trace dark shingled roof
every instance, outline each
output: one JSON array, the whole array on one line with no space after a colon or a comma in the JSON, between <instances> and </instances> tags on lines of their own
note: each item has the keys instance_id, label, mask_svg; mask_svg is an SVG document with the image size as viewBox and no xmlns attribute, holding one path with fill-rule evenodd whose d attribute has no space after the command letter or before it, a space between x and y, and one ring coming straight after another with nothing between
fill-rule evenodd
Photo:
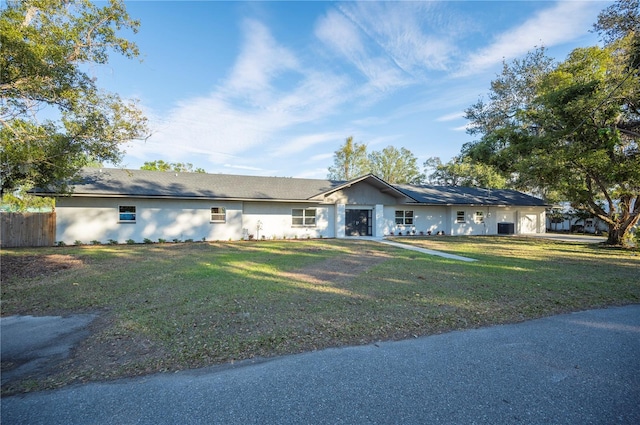
<instances>
[{"instance_id":1,"label":"dark shingled roof","mask_svg":"<svg viewBox=\"0 0 640 425\"><path fill-rule=\"evenodd\" d=\"M545 206L547 205L543 200L523 193L518 191L510 190L488 189L465 187L435 186L394 185L393 186L419 203L431 205L478 205L533 206Z\"/></svg>"},{"instance_id":2,"label":"dark shingled roof","mask_svg":"<svg viewBox=\"0 0 640 425\"><path fill-rule=\"evenodd\" d=\"M364 181L377 187L391 189L393 196L400 197L405 195L419 204L432 205L488 205L547 206L543 200L517 191L458 187L399 185L391 185L372 175L364 176L347 182L327 180L198 173L182 173L138 170L85 168L81 171L79 180L73 184L73 196L154 197L169 198L227 199L289 201L315 201L324 194ZM33 194L52 195L45 191L33 190Z\"/></svg>"},{"instance_id":3,"label":"dark shingled roof","mask_svg":"<svg viewBox=\"0 0 640 425\"><path fill-rule=\"evenodd\" d=\"M157 171L114 169L82 169L80 180L74 183L73 195L151 197L221 199L291 200L305 200L331 189L341 183L327 180L248 176L221 174L189 173L162 172Z\"/></svg>"}]
</instances>

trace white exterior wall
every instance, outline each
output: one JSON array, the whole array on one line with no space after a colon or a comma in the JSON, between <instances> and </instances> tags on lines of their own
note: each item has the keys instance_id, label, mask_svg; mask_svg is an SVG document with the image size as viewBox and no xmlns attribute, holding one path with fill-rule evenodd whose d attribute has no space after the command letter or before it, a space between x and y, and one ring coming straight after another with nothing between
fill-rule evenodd
<instances>
[{"instance_id":1,"label":"white exterior wall","mask_svg":"<svg viewBox=\"0 0 640 425\"><path fill-rule=\"evenodd\" d=\"M497 234L497 225L496 208L484 207L453 206L449 208L449 213L450 231L446 234L457 235L480 235ZM464 212L465 222L461 223L457 222L459 210ZM509 212L500 211L499 215L501 220L509 216ZM480 211L483 215L481 219L475 214Z\"/></svg>"},{"instance_id":2,"label":"white exterior wall","mask_svg":"<svg viewBox=\"0 0 640 425\"><path fill-rule=\"evenodd\" d=\"M386 235L385 228L385 222L386 222L384 214L384 205L376 204L373 213L373 221L374 219L373 228L373 237L382 237Z\"/></svg>"},{"instance_id":3,"label":"white exterior wall","mask_svg":"<svg viewBox=\"0 0 640 425\"><path fill-rule=\"evenodd\" d=\"M185 200L129 198L60 198L57 202L56 212L57 220L57 239L71 245L77 240L86 243L96 240L106 243L110 238L124 244L129 238L138 243L148 239L157 242L159 238L169 241L174 239L213 240L238 240L250 234L257 238L300 238L335 237L335 205L320 205L231 201ZM316 208L316 227L292 227L292 212L293 208ZM119 222L119 206L136 206L136 222ZM211 222L211 207L224 207L226 211L226 223ZM262 228L258 231L259 220Z\"/></svg>"},{"instance_id":4,"label":"white exterior wall","mask_svg":"<svg viewBox=\"0 0 640 425\"><path fill-rule=\"evenodd\" d=\"M298 238L302 239L323 237L328 238L335 237L335 228L334 224L335 210L335 205L320 205L296 203L276 203L254 202L244 202L243 217L243 227L248 233L256 238L281 239L285 238L289 239ZM292 226L292 212L293 208L316 208L316 227L311 227ZM262 224L258 235L258 222Z\"/></svg>"},{"instance_id":5,"label":"white exterior wall","mask_svg":"<svg viewBox=\"0 0 640 425\"><path fill-rule=\"evenodd\" d=\"M498 223L513 223L515 234L522 234L545 233L545 207L491 207L481 206L477 207L459 206L453 206L449 208L449 219L451 230L446 234L457 235L498 235ZM457 215L458 211L464 211L465 215L465 223L457 223ZM476 219L476 212L482 211L484 216L482 222Z\"/></svg>"},{"instance_id":6,"label":"white exterior wall","mask_svg":"<svg viewBox=\"0 0 640 425\"><path fill-rule=\"evenodd\" d=\"M447 208L434 206L418 206L402 204L401 205L387 206L384 207L384 214L383 235L389 235L393 232L396 236L400 232L404 233L415 229L416 235L423 231L425 235L430 231L435 235L438 231L445 231L448 235L447 218ZM405 211L410 210L414 212L414 226L404 226L396 225L395 220L395 212L399 210Z\"/></svg>"},{"instance_id":7,"label":"white exterior wall","mask_svg":"<svg viewBox=\"0 0 640 425\"><path fill-rule=\"evenodd\" d=\"M345 204L337 204L335 211L335 220L336 238L344 238L346 234L345 223L345 213L346 209Z\"/></svg>"},{"instance_id":8,"label":"white exterior wall","mask_svg":"<svg viewBox=\"0 0 640 425\"><path fill-rule=\"evenodd\" d=\"M217 240L240 239L242 227L242 202L222 202L202 200L166 200L134 198L77 198L59 198L56 203L57 239L71 245L77 240L86 243L96 240L106 242L110 239L123 243L130 239L140 243L146 238L156 242L160 238L170 241L174 239ZM119 206L136 206L136 222L119 222ZM211 223L211 207L226 207L226 223Z\"/></svg>"},{"instance_id":9,"label":"white exterior wall","mask_svg":"<svg viewBox=\"0 0 640 425\"><path fill-rule=\"evenodd\" d=\"M293 239L345 237L345 210L351 207L361 209L371 208L373 213L373 236L379 237L414 230L416 235L443 231L448 235L494 235L498 233L498 223L514 223L515 233L520 234L545 232L545 207L521 207L417 206L408 204L388 205L362 205L259 202L127 198L102 198L62 197L57 200L56 212L57 222L57 239L71 245L76 241L87 243L96 240L106 243L111 239L123 244L129 239L139 242L149 239L155 242L159 239L172 240L238 240L251 234L255 239L262 238ZM316 208L316 227L292 226L292 212L293 208ZM412 210L414 214L414 226L399 226L395 224L395 210ZM119 222L118 206L136 206L136 223ZM224 207L226 211L226 222L220 223L210 221L212 207ZM456 223L457 211L465 211L465 223ZM484 211L484 223L476 222L475 211Z\"/></svg>"}]
</instances>

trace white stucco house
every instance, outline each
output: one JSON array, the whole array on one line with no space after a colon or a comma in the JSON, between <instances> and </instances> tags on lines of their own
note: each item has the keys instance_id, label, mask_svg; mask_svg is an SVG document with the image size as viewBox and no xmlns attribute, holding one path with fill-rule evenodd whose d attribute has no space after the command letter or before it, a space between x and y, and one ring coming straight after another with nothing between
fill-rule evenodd
<instances>
[{"instance_id":1,"label":"white stucco house","mask_svg":"<svg viewBox=\"0 0 640 425\"><path fill-rule=\"evenodd\" d=\"M524 234L545 232L545 203L540 199L513 190L490 190L477 188L392 185L373 175L367 175L348 181L192 173L184 173L115 169L84 169L71 195L58 197L56 204L56 240L67 243L96 241L141 242L145 240L218 240L304 238L340 238L358 236L381 237L400 234L491 235L502 233ZM33 194L41 196L58 196L58 194L36 189Z\"/></svg>"}]
</instances>

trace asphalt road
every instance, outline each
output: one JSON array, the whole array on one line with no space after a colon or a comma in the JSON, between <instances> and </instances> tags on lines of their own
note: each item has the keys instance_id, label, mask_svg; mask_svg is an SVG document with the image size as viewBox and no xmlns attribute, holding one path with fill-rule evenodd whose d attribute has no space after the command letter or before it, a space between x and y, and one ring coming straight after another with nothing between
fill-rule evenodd
<instances>
[{"instance_id":1,"label":"asphalt road","mask_svg":"<svg viewBox=\"0 0 640 425\"><path fill-rule=\"evenodd\" d=\"M97 316L93 314L77 314L65 317L57 316L36 317L32 316L13 316L0 318L0 352L3 362L13 363L19 366L10 370L3 370L1 377L2 384L34 372L51 370L61 359L68 357L73 346L90 335L87 327Z\"/></svg>"},{"instance_id":2,"label":"asphalt road","mask_svg":"<svg viewBox=\"0 0 640 425\"><path fill-rule=\"evenodd\" d=\"M78 386L52 391L2 398L2 424L384 424L640 424L640 304L564 315L510 325L456 332L409 340L327 350L229 366Z\"/></svg>"}]
</instances>

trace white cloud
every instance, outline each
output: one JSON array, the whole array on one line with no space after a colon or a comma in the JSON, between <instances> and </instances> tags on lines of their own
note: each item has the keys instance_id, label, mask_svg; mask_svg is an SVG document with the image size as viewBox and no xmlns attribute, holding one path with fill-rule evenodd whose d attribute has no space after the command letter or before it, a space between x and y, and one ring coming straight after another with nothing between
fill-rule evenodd
<instances>
[{"instance_id":1,"label":"white cloud","mask_svg":"<svg viewBox=\"0 0 640 425\"><path fill-rule=\"evenodd\" d=\"M327 153L319 154L312 156L309 159L309 161L313 162L320 161L325 161L325 160L333 158L334 154L332 151L331 153Z\"/></svg>"},{"instance_id":2,"label":"white cloud","mask_svg":"<svg viewBox=\"0 0 640 425\"><path fill-rule=\"evenodd\" d=\"M225 169L226 168L237 169L245 171L252 171L263 172L266 171L262 168L252 166L248 166L231 164L224 164Z\"/></svg>"},{"instance_id":3,"label":"white cloud","mask_svg":"<svg viewBox=\"0 0 640 425\"><path fill-rule=\"evenodd\" d=\"M451 55L456 51L455 44L451 41L457 32L452 26L450 20L439 12L439 4L432 2L353 2L340 5L340 10L383 50L386 57L391 58L396 65L411 75L420 74L427 70L443 70L447 68L451 59Z\"/></svg>"},{"instance_id":4,"label":"white cloud","mask_svg":"<svg viewBox=\"0 0 640 425\"><path fill-rule=\"evenodd\" d=\"M469 59L460 71L457 76L465 76L477 73L488 69L504 60L512 59L520 56L531 50L536 46L544 46L548 47L572 41L584 35L589 30L601 6L600 2L562 1L551 7L541 11L518 27L512 29L497 36L492 44L471 55Z\"/></svg>"},{"instance_id":5,"label":"white cloud","mask_svg":"<svg viewBox=\"0 0 640 425\"><path fill-rule=\"evenodd\" d=\"M334 144L339 140L344 139L344 133L331 132L331 133L310 134L296 137L287 143L281 145L271 153L271 156L278 157L287 156L307 150L311 147L319 144L328 143Z\"/></svg>"},{"instance_id":6,"label":"white cloud","mask_svg":"<svg viewBox=\"0 0 640 425\"><path fill-rule=\"evenodd\" d=\"M263 25L249 20L244 29L246 33L244 46L228 78L211 95L181 100L164 116L151 118L154 133L145 144L133 144L127 150L128 156L145 160L160 158L179 161L196 155L214 164L221 165L233 158L235 163L243 157L256 155L250 151L259 146L262 151L269 151L269 146L278 153L281 149L280 134L296 125L318 121L338 112L341 106L352 100L348 78L319 70L304 68L293 54L278 44ZM286 86L279 86L273 82L278 73L287 71L293 76Z\"/></svg>"},{"instance_id":7,"label":"white cloud","mask_svg":"<svg viewBox=\"0 0 640 425\"><path fill-rule=\"evenodd\" d=\"M461 112L457 112L441 116L436 118L435 121L439 122L443 122L452 121L459 119L464 118L464 112L460 111Z\"/></svg>"},{"instance_id":8,"label":"white cloud","mask_svg":"<svg viewBox=\"0 0 640 425\"><path fill-rule=\"evenodd\" d=\"M271 89L270 84L272 79L282 72L298 69L298 61L292 52L281 46L274 40L269 31L263 24L253 20L247 20L244 25L245 43L227 84L227 89L234 93L253 93Z\"/></svg>"},{"instance_id":9,"label":"white cloud","mask_svg":"<svg viewBox=\"0 0 640 425\"><path fill-rule=\"evenodd\" d=\"M362 34L352 22L344 16L335 11L331 10L323 18L319 19L315 31L315 36L331 50L351 63L367 80L369 86L376 90L384 92L392 90L398 87L405 86L410 83L409 79L388 56L372 51L362 38Z\"/></svg>"},{"instance_id":10,"label":"white cloud","mask_svg":"<svg viewBox=\"0 0 640 425\"><path fill-rule=\"evenodd\" d=\"M315 168L296 173L291 177L297 178L320 179L326 179L328 174L328 168Z\"/></svg>"},{"instance_id":11,"label":"white cloud","mask_svg":"<svg viewBox=\"0 0 640 425\"><path fill-rule=\"evenodd\" d=\"M467 131L469 129L470 125L471 124L467 124L465 125L452 128L452 130L458 132Z\"/></svg>"}]
</instances>

